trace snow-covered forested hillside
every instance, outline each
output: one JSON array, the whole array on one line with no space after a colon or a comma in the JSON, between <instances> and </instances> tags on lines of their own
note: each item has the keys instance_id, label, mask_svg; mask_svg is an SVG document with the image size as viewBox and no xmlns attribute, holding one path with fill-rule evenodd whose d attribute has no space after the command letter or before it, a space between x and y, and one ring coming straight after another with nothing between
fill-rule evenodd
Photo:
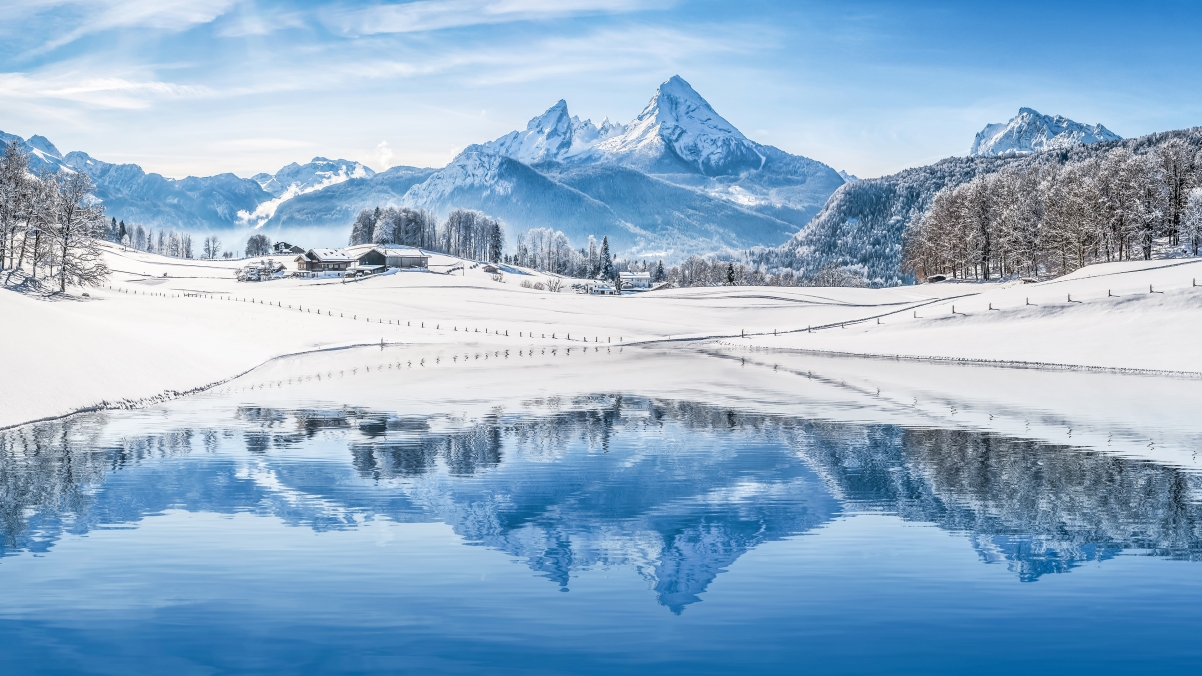
<instances>
[{"instance_id":1,"label":"snow-covered forested hillside","mask_svg":"<svg viewBox=\"0 0 1202 676\"><path fill-rule=\"evenodd\" d=\"M905 237L905 268L925 278L936 274L987 279L1021 274L1036 277L1049 274L1065 274L1090 263L1152 258L1159 241L1172 253L1197 256L1202 242L1202 189L1198 189L1202 156L1197 144L1176 137L1141 155L1124 148L1116 148L1076 162L1009 167L937 193L928 212L910 228Z\"/></svg>"},{"instance_id":2,"label":"snow-covered forested hillside","mask_svg":"<svg viewBox=\"0 0 1202 676\"><path fill-rule=\"evenodd\" d=\"M768 271L791 269L803 276L831 266L837 266L864 279L868 283L878 287L913 282L914 276L902 269L903 237L908 228L926 214L936 194L945 188L957 186L1004 169L1023 171L1038 167L1054 169L1053 176L1060 176L1063 169L1123 151L1148 160L1144 163L1146 179L1156 192L1153 201L1158 211L1150 216L1159 222L1163 218L1165 201L1170 191L1156 159L1167 144L1177 139L1196 151L1202 144L1202 128L1159 133L1127 140L1074 146L1046 152L1020 155L950 158L928 166L909 169L890 176L854 181L839 189L810 224L781 247L752 249L746 256L749 263ZM1186 172L1197 177L1197 167Z\"/></svg>"}]
</instances>

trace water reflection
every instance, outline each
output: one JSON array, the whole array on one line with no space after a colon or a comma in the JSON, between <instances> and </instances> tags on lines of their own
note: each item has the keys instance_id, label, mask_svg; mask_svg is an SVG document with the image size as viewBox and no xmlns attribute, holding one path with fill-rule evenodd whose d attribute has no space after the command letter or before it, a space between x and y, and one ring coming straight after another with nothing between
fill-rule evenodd
<instances>
[{"instance_id":1,"label":"water reflection","mask_svg":"<svg viewBox=\"0 0 1202 676\"><path fill-rule=\"evenodd\" d=\"M567 591L574 572L596 567L633 566L646 579L660 603L677 613L699 599L710 583L745 553L760 544L812 531L844 512L884 512L967 535L984 561L1005 563L1024 581L1130 551L1188 560L1202 559L1202 484L1195 474L1147 462L973 432L832 423L754 414L690 403L615 396L527 402L518 412L499 410L482 418L404 417L363 409L295 410L243 407L210 423L161 432L131 430L164 427L162 418L140 425L119 414L90 414L0 433L0 554L49 551L63 535L134 523L169 509L272 515L291 525L321 530L354 528L365 519L447 523L469 543L506 552ZM117 421L126 433L112 439Z\"/></svg>"}]
</instances>

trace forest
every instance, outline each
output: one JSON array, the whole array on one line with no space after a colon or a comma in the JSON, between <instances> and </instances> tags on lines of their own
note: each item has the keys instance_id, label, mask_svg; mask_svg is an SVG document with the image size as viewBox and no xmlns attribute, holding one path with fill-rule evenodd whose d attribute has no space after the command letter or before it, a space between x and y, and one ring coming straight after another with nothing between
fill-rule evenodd
<instances>
[{"instance_id":1,"label":"forest","mask_svg":"<svg viewBox=\"0 0 1202 676\"><path fill-rule=\"evenodd\" d=\"M1020 276L1035 278L1062 275L1091 263L1153 258L1154 254L1198 254L1202 238L1202 189L1198 188L1202 154L1197 146L1177 137L1147 153L1137 154L1124 147L1078 161L1016 165L938 191L925 214L910 226L904 237L902 269L922 280L938 276L987 280Z\"/></svg>"},{"instance_id":2,"label":"forest","mask_svg":"<svg viewBox=\"0 0 1202 676\"><path fill-rule=\"evenodd\" d=\"M349 245L370 244L391 244L416 247L459 257L490 262L500 262L505 243L503 226L499 221L477 211L457 209L450 213L445 223L439 226L435 217L427 211L407 208L378 207L362 210L354 222L349 240Z\"/></svg>"}]
</instances>

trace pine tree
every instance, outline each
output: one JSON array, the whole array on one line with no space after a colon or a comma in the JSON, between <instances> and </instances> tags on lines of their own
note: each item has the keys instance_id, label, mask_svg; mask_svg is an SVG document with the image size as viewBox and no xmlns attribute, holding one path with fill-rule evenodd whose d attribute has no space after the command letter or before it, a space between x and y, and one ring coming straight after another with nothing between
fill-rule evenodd
<instances>
[{"instance_id":1,"label":"pine tree","mask_svg":"<svg viewBox=\"0 0 1202 676\"><path fill-rule=\"evenodd\" d=\"M602 240L599 262L600 274L600 278L603 279L613 280L615 277L615 272L612 258L610 252L607 235Z\"/></svg>"}]
</instances>

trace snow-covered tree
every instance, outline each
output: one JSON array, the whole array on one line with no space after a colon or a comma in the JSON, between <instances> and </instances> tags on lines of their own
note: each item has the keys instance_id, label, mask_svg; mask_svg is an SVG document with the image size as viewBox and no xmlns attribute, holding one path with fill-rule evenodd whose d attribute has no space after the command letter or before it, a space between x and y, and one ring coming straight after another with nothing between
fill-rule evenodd
<instances>
[{"instance_id":1,"label":"snow-covered tree","mask_svg":"<svg viewBox=\"0 0 1202 676\"><path fill-rule=\"evenodd\" d=\"M1202 188L1193 188L1189 193L1182 218L1181 238L1188 245L1194 256L1198 256L1202 242Z\"/></svg>"},{"instance_id":2,"label":"snow-covered tree","mask_svg":"<svg viewBox=\"0 0 1202 676\"><path fill-rule=\"evenodd\" d=\"M603 237L599 254L599 277L602 279L613 280L616 276L607 236Z\"/></svg>"},{"instance_id":3,"label":"snow-covered tree","mask_svg":"<svg viewBox=\"0 0 1202 676\"><path fill-rule=\"evenodd\" d=\"M271 254L271 241L265 234L256 234L249 237L245 250L245 255L249 257L263 256Z\"/></svg>"}]
</instances>

